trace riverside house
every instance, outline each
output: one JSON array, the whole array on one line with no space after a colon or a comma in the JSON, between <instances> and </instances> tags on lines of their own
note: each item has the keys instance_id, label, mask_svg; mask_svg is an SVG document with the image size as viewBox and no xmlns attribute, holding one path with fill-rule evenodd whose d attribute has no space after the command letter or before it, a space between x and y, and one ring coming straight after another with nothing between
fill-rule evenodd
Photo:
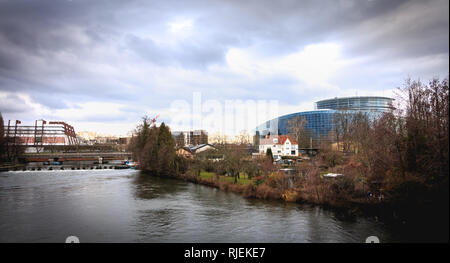
<instances>
[{"instance_id":1,"label":"riverside house","mask_svg":"<svg viewBox=\"0 0 450 263\"><path fill-rule=\"evenodd\" d=\"M291 138L290 136L286 135L270 135L265 138L260 140L259 147L259 154L265 154L270 147L275 161L276 160L280 160L282 156L298 156L299 153L298 148L298 143Z\"/></svg>"},{"instance_id":2,"label":"riverside house","mask_svg":"<svg viewBox=\"0 0 450 263\"><path fill-rule=\"evenodd\" d=\"M179 155L190 159L194 157L194 155L200 154L200 153L209 151L214 150L218 150L213 145L209 144L198 144L200 145L192 146L193 145L183 147L178 149L176 152Z\"/></svg>"}]
</instances>

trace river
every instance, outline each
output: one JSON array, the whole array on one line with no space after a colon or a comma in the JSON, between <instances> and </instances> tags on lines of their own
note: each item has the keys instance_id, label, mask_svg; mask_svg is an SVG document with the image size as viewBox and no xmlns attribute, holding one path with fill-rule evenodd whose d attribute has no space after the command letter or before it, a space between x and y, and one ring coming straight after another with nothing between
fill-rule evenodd
<instances>
[{"instance_id":1,"label":"river","mask_svg":"<svg viewBox=\"0 0 450 263\"><path fill-rule=\"evenodd\" d=\"M376 236L383 242L402 241L400 237L384 224L371 218L344 218L334 212L315 206L243 198L239 195L204 186L173 179L161 178L144 175L134 170L66 170L64 171L40 171L6 172L0 173L0 242L64 242L67 236L77 236L81 242L364 242L368 236Z\"/></svg>"}]
</instances>

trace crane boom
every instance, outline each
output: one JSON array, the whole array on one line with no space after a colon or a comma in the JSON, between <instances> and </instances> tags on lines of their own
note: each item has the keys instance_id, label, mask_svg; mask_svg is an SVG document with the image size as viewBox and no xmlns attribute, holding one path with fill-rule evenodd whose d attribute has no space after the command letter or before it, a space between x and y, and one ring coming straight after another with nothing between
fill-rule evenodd
<instances>
[{"instance_id":1,"label":"crane boom","mask_svg":"<svg viewBox=\"0 0 450 263\"><path fill-rule=\"evenodd\" d=\"M150 123L151 126L156 125L156 121L159 116L160 115L156 115L155 117L151 119L151 125Z\"/></svg>"}]
</instances>

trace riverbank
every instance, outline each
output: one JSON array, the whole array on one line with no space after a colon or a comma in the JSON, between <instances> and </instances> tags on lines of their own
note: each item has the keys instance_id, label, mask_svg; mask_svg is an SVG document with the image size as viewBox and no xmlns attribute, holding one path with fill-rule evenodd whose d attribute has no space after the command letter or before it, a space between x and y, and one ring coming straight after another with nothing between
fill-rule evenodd
<instances>
[{"instance_id":1,"label":"riverbank","mask_svg":"<svg viewBox=\"0 0 450 263\"><path fill-rule=\"evenodd\" d=\"M429 221L428 218L424 219L424 215L430 215L438 211L429 204L423 206L407 207L404 205L395 204L384 201L369 199L364 200L358 199L349 200L335 199L318 199L307 194L302 194L299 189L288 189L283 191L270 187L268 184L261 182L262 178L258 178L249 179L244 177L235 184L233 182L233 178L225 176L216 176L215 174L202 172L200 176L196 176L189 173L169 177L219 189L223 191L236 193L246 198L251 198L267 200L276 200L283 202L313 205L337 212L345 217L362 216L368 216L376 219L395 224L404 224L408 222L413 222L418 225L422 221Z\"/></svg>"},{"instance_id":2,"label":"riverbank","mask_svg":"<svg viewBox=\"0 0 450 263\"><path fill-rule=\"evenodd\" d=\"M282 202L316 205L351 216L362 215L368 215L378 218L382 216L386 218L386 213L380 213L383 208L387 207L387 204L379 202L345 201L341 200L334 202L322 201L318 201L314 199L309 199L297 189L287 189L283 191L269 186L268 184L264 183L262 178L258 177L250 179L243 174L237 181L237 183L233 183L234 178L227 176L218 176L213 173L201 172L200 176L193 175L189 173L181 174L173 176L160 176L158 177L172 178L219 189L226 192L232 192L240 195L246 198L252 198L266 200L274 200Z\"/></svg>"},{"instance_id":3,"label":"riverbank","mask_svg":"<svg viewBox=\"0 0 450 263\"><path fill-rule=\"evenodd\" d=\"M317 202L314 200L303 198L300 194L294 199L284 192L269 187L264 184L255 185L255 180L250 180L251 183L241 183L247 180L244 178L240 183L234 184L229 176L225 180L221 177L214 176L206 179L204 174L197 176L188 173L175 176L157 176L159 177L185 181L222 190L222 191L235 193L245 198L278 201L281 203L296 203L302 205L308 205L319 207L332 212L340 218L348 220L353 220L357 218L372 218L372 220L379 221L394 228L407 229L415 229L416 233L405 233L405 235L411 235L411 243L416 237L413 235L427 237L426 242L448 242L448 214L443 214L442 210L438 211L435 207L428 205L400 208L394 204L386 202L359 202L355 201L327 202Z\"/></svg>"}]
</instances>

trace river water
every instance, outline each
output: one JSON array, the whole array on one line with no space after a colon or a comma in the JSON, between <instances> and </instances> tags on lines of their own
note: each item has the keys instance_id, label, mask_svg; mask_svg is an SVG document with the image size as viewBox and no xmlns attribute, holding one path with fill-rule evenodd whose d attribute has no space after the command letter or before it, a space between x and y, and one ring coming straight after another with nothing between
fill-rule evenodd
<instances>
[{"instance_id":1,"label":"river water","mask_svg":"<svg viewBox=\"0 0 450 263\"><path fill-rule=\"evenodd\" d=\"M159 178L141 174L133 170L66 170L64 171L40 171L6 172L0 173L0 242L64 242L67 236L77 236L81 242L364 242L368 236L376 236L383 242L395 242L401 239L385 225L370 218L343 218L331 211L315 206L243 198L239 195L204 186L173 179Z\"/></svg>"}]
</instances>

